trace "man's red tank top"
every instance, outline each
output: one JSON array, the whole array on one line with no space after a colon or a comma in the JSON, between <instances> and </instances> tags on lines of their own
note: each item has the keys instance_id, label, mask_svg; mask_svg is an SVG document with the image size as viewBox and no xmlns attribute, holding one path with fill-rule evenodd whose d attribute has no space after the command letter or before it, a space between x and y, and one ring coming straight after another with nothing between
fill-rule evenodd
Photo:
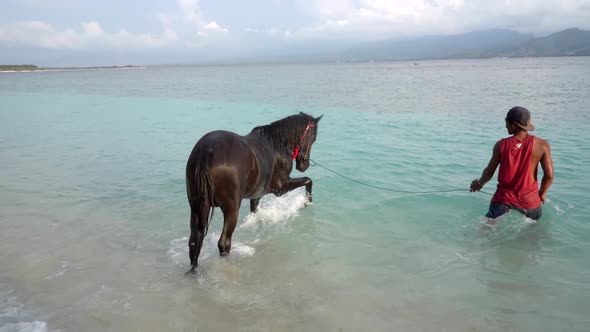
<instances>
[{"instance_id":1,"label":"man's red tank top","mask_svg":"<svg viewBox=\"0 0 590 332\"><path fill-rule=\"evenodd\" d=\"M491 201L525 209L532 209L541 206L541 201L538 193L537 166L531 174L530 166L533 149L534 135L529 135L522 142L514 137L505 138L501 140L500 155L500 168L498 178L497 190Z\"/></svg>"}]
</instances>

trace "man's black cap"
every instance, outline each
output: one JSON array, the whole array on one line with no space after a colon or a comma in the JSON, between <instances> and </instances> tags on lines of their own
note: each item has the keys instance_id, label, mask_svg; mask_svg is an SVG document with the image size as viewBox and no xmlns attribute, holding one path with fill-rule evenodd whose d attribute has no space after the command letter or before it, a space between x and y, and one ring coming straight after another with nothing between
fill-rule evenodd
<instances>
[{"instance_id":1,"label":"man's black cap","mask_svg":"<svg viewBox=\"0 0 590 332\"><path fill-rule=\"evenodd\" d=\"M532 131L536 129L531 122L531 118L530 113L526 108L518 106L511 108L508 112L506 116L506 121L511 122L509 123L514 123L520 127L528 131Z\"/></svg>"}]
</instances>

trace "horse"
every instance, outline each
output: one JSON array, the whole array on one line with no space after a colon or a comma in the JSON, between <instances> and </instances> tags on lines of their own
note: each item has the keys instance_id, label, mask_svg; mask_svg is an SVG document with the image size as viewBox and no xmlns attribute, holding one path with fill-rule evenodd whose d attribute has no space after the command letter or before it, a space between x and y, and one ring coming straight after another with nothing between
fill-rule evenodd
<instances>
[{"instance_id":1,"label":"horse","mask_svg":"<svg viewBox=\"0 0 590 332\"><path fill-rule=\"evenodd\" d=\"M301 112L268 124L256 127L247 135L241 136L233 132L221 130L211 131L202 136L195 145L188 159L186 169L186 186L188 201L190 208L190 219L189 256L191 264L190 272L194 272L198 264L198 259L209 225L215 207L219 207L223 214L223 229L218 242L220 256L228 256L231 246L231 239L237 223L240 206L243 198L250 199L250 212L255 213L261 198L269 193L279 196L305 185L307 200L312 201L311 195L313 182L309 177L291 178L290 174L292 170L294 161L298 171L305 172L310 164L309 160L312 146L316 139L318 124L323 115L316 118Z\"/></svg>"}]
</instances>

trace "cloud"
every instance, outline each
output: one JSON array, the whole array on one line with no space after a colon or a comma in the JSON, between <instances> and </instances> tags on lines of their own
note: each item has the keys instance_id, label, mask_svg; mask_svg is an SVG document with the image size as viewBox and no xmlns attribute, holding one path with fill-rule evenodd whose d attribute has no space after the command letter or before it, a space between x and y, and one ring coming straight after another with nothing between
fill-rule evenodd
<instances>
[{"instance_id":1,"label":"cloud","mask_svg":"<svg viewBox=\"0 0 590 332\"><path fill-rule=\"evenodd\" d=\"M94 21L86 22L82 22L79 29L68 28L64 30L58 30L49 23L41 21L26 21L10 24L0 25L0 41L17 43L27 45L47 48L60 49L73 49L90 48L102 45L118 48L139 47L146 47L151 48L164 46L175 42L177 38L175 31L166 28L160 35L136 34L123 29L115 33L108 33L103 30L100 24Z\"/></svg>"},{"instance_id":2,"label":"cloud","mask_svg":"<svg viewBox=\"0 0 590 332\"><path fill-rule=\"evenodd\" d=\"M228 29L220 26L215 22L211 22L204 26L205 30L217 31L222 32L228 32Z\"/></svg>"},{"instance_id":3,"label":"cloud","mask_svg":"<svg viewBox=\"0 0 590 332\"><path fill-rule=\"evenodd\" d=\"M335 39L374 39L432 34L445 34L460 33L474 30L494 28L512 28L519 31L539 33L553 32L557 30L574 26L584 28L590 27L590 0L564 0L557 2L550 0L514 0L498 1L476 0L323 0L299 0L299 7L305 9L309 15L314 16L314 23L293 31L293 36L302 39L316 39L320 38Z\"/></svg>"},{"instance_id":4,"label":"cloud","mask_svg":"<svg viewBox=\"0 0 590 332\"><path fill-rule=\"evenodd\" d=\"M199 4L199 0L178 0L178 4L185 20L190 23L201 27L203 19L202 20Z\"/></svg>"},{"instance_id":5,"label":"cloud","mask_svg":"<svg viewBox=\"0 0 590 332\"><path fill-rule=\"evenodd\" d=\"M227 33L229 32L229 28L221 26L217 22L213 21L207 22L203 17L202 12L200 8L199 0L178 0L178 5L185 23L191 31L195 31L197 35L202 37L208 35L208 32L216 32ZM193 40L188 42L194 42Z\"/></svg>"},{"instance_id":6,"label":"cloud","mask_svg":"<svg viewBox=\"0 0 590 332\"><path fill-rule=\"evenodd\" d=\"M80 47L81 42L80 34L72 29L68 29L60 31L56 30L51 24L40 21L27 21L11 24L0 25L0 41L9 42L14 42L29 45L51 48L75 48Z\"/></svg>"},{"instance_id":7,"label":"cloud","mask_svg":"<svg viewBox=\"0 0 590 332\"><path fill-rule=\"evenodd\" d=\"M229 28L214 21L205 20L201 11L198 0L177 0L178 11L171 14L165 14L161 13L156 15L162 27L162 31L156 34L138 33L132 32L124 28L109 32L104 30L99 22L95 21L81 22L78 27L70 27L59 29L47 21L24 21L0 24L0 42L5 42L54 49L92 49L104 47L119 48L159 48L171 46L180 47L198 47L206 45L205 39L215 40L216 37L229 34ZM31 6L35 5L36 0L22 0Z\"/></svg>"},{"instance_id":8,"label":"cloud","mask_svg":"<svg viewBox=\"0 0 590 332\"><path fill-rule=\"evenodd\" d=\"M260 46L271 45L274 41L297 42L330 40L349 41L362 41L433 34L450 34L490 28L510 28L524 32L547 33L570 27L590 28L590 0L507 0L499 1L475 0L277 0L245 6L242 15L232 14L230 6L214 0L176 0L171 9L164 13L155 13L161 29L154 33L134 32L125 27L106 29L100 22L100 16L69 26L59 26L59 22L32 20L0 23L0 42L29 45L57 49L135 48L140 49L169 48L235 48L258 41ZM32 9L47 8L46 4L70 3L75 0L14 0L28 5ZM279 15L273 15L277 10L289 13L289 18ZM211 13L217 13L216 17L209 17L204 9L209 9ZM242 19L249 15L249 19Z\"/></svg>"},{"instance_id":9,"label":"cloud","mask_svg":"<svg viewBox=\"0 0 590 332\"><path fill-rule=\"evenodd\" d=\"M104 31L103 31L101 26L97 22L91 21L93 22L85 22L81 24L83 29L84 34L85 34L90 37L100 37L105 35Z\"/></svg>"}]
</instances>

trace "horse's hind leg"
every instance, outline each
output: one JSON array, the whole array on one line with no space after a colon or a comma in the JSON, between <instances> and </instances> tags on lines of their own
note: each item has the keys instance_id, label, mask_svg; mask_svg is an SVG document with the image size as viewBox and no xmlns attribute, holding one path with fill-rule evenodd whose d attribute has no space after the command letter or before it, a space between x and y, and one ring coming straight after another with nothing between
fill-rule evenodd
<instances>
[{"instance_id":1,"label":"horse's hind leg","mask_svg":"<svg viewBox=\"0 0 590 332\"><path fill-rule=\"evenodd\" d=\"M189 239L189 258L191 263L192 269L190 270L194 270L197 266L199 253L200 253L200 247L197 247L198 241L199 236L198 231L197 219L195 211L191 209L190 221L190 225L191 233Z\"/></svg>"},{"instance_id":2,"label":"horse's hind leg","mask_svg":"<svg viewBox=\"0 0 590 332\"><path fill-rule=\"evenodd\" d=\"M189 257L192 265L191 271L193 271L197 268L199 255L202 248L203 242L207 229L207 215L203 216L198 216L197 211L191 210L190 224L191 234L189 238Z\"/></svg>"},{"instance_id":3,"label":"horse's hind leg","mask_svg":"<svg viewBox=\"0 0 590 332\"><path fill-rule=\"evenodd\" d=\"M224 224L222 232L218 244L219 251L221 256L225 256L229 254L231 247L231 239L237 223L239 209L239 205L233 204L229 207L222 208L224 216Z\"/></svg>"}]
</instances>

